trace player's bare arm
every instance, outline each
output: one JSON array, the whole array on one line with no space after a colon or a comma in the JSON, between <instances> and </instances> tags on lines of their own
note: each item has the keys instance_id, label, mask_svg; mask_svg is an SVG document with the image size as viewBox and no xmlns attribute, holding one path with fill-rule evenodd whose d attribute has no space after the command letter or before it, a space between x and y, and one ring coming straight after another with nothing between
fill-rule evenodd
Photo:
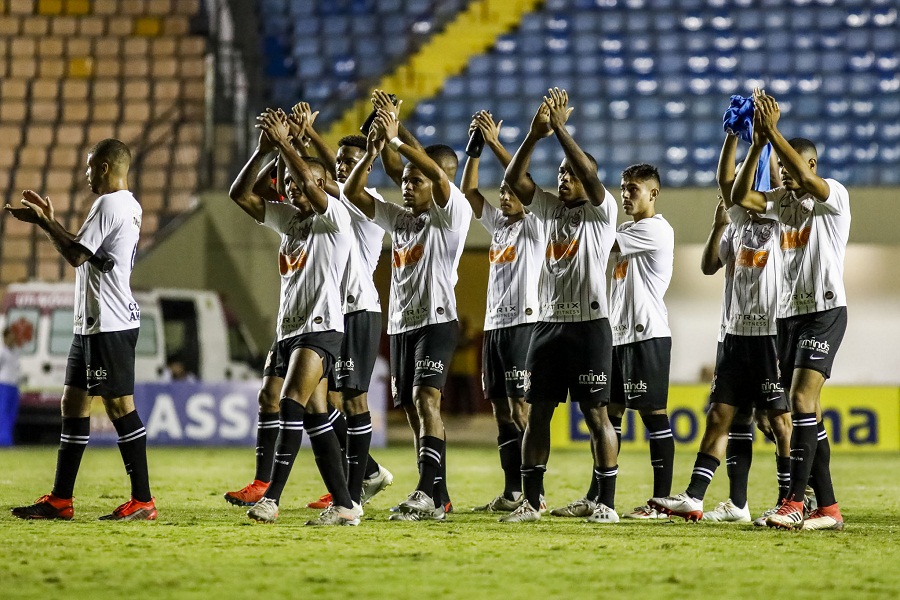
<instances>
[{"instance_id":1,"label":"player's bare arm","mask_svg":"<svg viewBox=\"0 0 900 600\"><path fill-rule=\"evenodd\" d=\"M596 170L587 155L574 140L566 127L566 123L570 114L574 109L568 106L568 96L566 91L558 88L548 89L548 95L543 99L548 108L549 123L564 151L566 157L575 175L583 185L591 204L598 206L602 203L606 195L606 191L597 174Z\"/></svg>"},{"instance_id":2,"label":"player's bare arm","mask_svg":"<svg viewBox=\"0 0 900 600\"><path fill-rule=\"evenodd\" d=\"M8 214L21 221L36 224L42 229L58 251L71 266L78 267L88 260L94 255L75 240L75 236L69 232L56 220L53 206L49 197L43 198L33 190L24 190L21 202L22 208L14 208L8 204L4 207Z\"/></svg>"},{"instance_id":3,"label":"player's bare arm","mask_svg":"<svg viewBox=\"0 0 900 600\"><path fill-rule=\"evenodd\" d=\"M303 130L301 134L309 140L317 155L325 164L333 179L336 179L335 165L336 163L336 150L326 142L319 134L314 127L314 123L320 111L312 111L310 105L306 102L300 102L292 108L291 121L297 121L303 125Z\"/></svg>"},{"instance_id":4,"label":"player's bare arm","mask_svg":"<svg viewBox=\"0 0 900 600\"><path fill-rule=\"evenodd\" d=\"M277 172L279 168L279 162L277 157L265 164L258 174L252 190L253 192L267 201L280 201L281 197L278 186L277 176L273 179L272 174Z\"/></svg>"},{"instance_id":5,"label":"player's bare arm","mask_svg":"<svg viewBox=\"0 0 900 600\"><path fill-rule=\"evenodd\" d=\"M260 223L265 221L265 200L254 191L257 175L261 169L266 159L275 149L268 136L263 130L260 134L257 146L253 153L234 181L229 191L229 197L246 213Z\"/></svg>"},{"instance_id":6,"label":"player's bare arm","mask_svg":"<svg viewBox=\"0 0 900 600\"><path fill-rule=\"evenodd\" d=\"M382 162L385 172L396 185L402 186L402 176L404 165L401 155L395 150L386 144L382 151ZM375 110L385 110L392 113L399 121L401 99L395 105L389 94L385 91L376 89L373 93L372 103ZM423 150L421 143L401 124L398 130L398 136L404 143Z\"/></svg>"},{"instance_id":7,"label":"player's bare arm","mask_svg":"<svg viewBox=\"0 0 900 600\"><path fill-rule=\"evenodd\" d=\"M480 161L480 157L468 156L466 162L462 177L460 188L472 208L475 217L480 219L482 215L485 199L478 189L478 179L479 181L478 169ZM474 117L469 129L469 136L479 128Z\"/></svg>"},{"instance_id":8,"label":"player's bare arm","mask_svg":"<svg viewBox=\"0 0 900 600\"><path fill-rule=\"evenodd\" d=\"M319 214L323 214L328 208L328 196L324 189L324 181L316 177L315 173L311 170L301 155L292 147L287 116L283 111L274 111L270 109L260 119L260 123L256 126L264 131L277 149L285 163L287 170L295 181L302 184L305 195L314 211Z\"/></svg>"},{"instance_id":9,"label":"player's bare arm","mask_svg":"<svg viewBox=\"0 0 900 600\"><path fill-rule=\"evenodd\" d=\"M450 182L446 174L435 161L430 158L423 150L402 142L394 148L412 164L421 171L423 175L432 182L432 197L435 203L442 208L446 206L449 200L451 191ZM386 139L391 140L398 138L399 130L399 122L393 113L380 109L375 123L383 130Z\"/></svg>"},{"instance_id":10,"label":"player's bare arm","mask_svg":"<svg viewBox=\"0 0 900 600\"><path fill-rule=\"evenodd\" d=\"M701 271L706 275L713 275L723 266L719 254L719 245L725 230L730 222L730 218L727 211L727 205L723 195L720 191L719 200L716 209L712 228L703 250L701 258Z\"/></svg>"},{"instance_id":11,"label":"player's bare arm","mask_svg":"<svg viewBox=\"0 0 900 600\"><path fill-rule=\"evenodd\" d=\"M340 189L336 181L336 155L332 148L314 131L313 124L319 112L312 112L308 103L300 102L293 107L288 119L289 132L292 145L303 156L313 156L308 147L309 144L316 150L315 154L323 161L330 176L325 179L325 190L328 195L337 198L340 194Z\"/></svg>"},{"instance_id":12,"label":"player's bare arm","mask_svg":"<svg viewBox=\"0 0 900 600\"><path fill-rule=\"evenodd\" d=\"M542 102L532 121L528 132L522 143L513 156L505 171L504 179L523 205L527 206L531 204L536 187L534 183L528 175L528 169L534 148L539 140L552 135L553 131L549 122L549 108Z\"/></svg>"},{"instance_id":13,"label":"player's bare arm","mask_svg":"<svg viewBox=\"0 0 900 600\"><path fill-rule=\"evenodd\" d=\"M499 134L502 126L503 120L495 122L491 114L487 111L482 110L475 114L473 118L473 124L480 129L485 140L485 144L489 147L504 169L508 166L512 158L510 154L500 141Z\"/></svg>"},{"instance_id":14,"label":"player's bare arm","mask_svg":"<svg viewBox=\"0 0 900 600\"><path fill-rule=\"evenodd\" d=\"M366 153L354 167L346 180L344 187L344 196L368 218L373 219L375 215L376 202L379 202L365 190L365 186L370 168L382 150L385 144L384 133L380 127L374 125L370 128L367 138L367 146Z\"/></svg>"},{"instance_id":15,"label":"player's bare arm","mask_svg":"<svg viewBox=\"0 0 900 600\"><path fill-rule=\"evenodd\" d=\"M728 132L726 136L721 150L717 167L716 178L717 183L721 196L724 201L726 209L732 206L731 193L735 180L736 174L735 169L736 151L739 138L735 133Z\"/></svg>"},{"instance_id":16,"label":"player's bare arm","mask_svg":"<svg viewBox=\"0 0 900 600\"><path fill-rule=\"evenodd\" d=\"M827 182L815 173L816 158L806 158L800 155L787 141L777 128L777 123L780 116L780 109L774 98L757 89L754 93L755 114L760 114L760 126L766 134L776 154L787 172L799 185L803 191L810 194L819 201L825 202L830 194L830 188Z\"/></svg>"},{"instance_id":17,"label":"player's bare arm","mask_svg":"<svg viewBox=\"0 0 900 600\"><path fill-rule=\"evenodd\" d=\"M752 141L748 153L736 175L731 191L731 200L733 204L758 213L764 213L766 209L766 199L764 194L753 189L756 170L762 151L768 142L768 138L760 124L760 111L754 111Z\"/></svg>"}]
</instances>

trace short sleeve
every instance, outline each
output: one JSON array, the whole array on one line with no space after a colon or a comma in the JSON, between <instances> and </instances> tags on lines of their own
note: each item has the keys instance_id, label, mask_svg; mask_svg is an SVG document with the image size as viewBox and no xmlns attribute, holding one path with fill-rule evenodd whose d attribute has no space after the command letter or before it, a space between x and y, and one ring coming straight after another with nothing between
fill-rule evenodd
<instances>
[{"instance_id":1,"label":"short sleeve","mask_svg":"<svg viewBox=\"0 0 900 600\"><path fill-rule=\"evenodd\" d=\"M846 188L841 184L835 180L831 179L824 179L829 186L830 190L828 198L823 201L817 202L817 206L825 212L837 215L846 214L849 208L849 194Z\"/></svg>"},{"instance_id":2,"label":"short sleeve","mask_svg":"<svg viewBox=\"0 0 900 600\"><path fill-rule=\"evenodd\" d=\"M732 205L727 211L729 217L732 223L737 224L741 224L749 220L749 216L746 209L738 205Z\"/></svg>"},{"instance_id":3,"label":"short sleeve","mask_svg":"<svg viewBox=\"0 0 900 600\"><path fill-rule=\"evenodd\" d=\"M629 256L635 254L654 251L665 245L669 245L668 240L672 237L661 220L654 218L648 218L637 222L629 227L620 229L616 233L616 240L619 246L619 252L624 256Z\"/></svg>"},{"instance_id":4,"label":"short sleeve","mask_svg":"<svg viewBox=\"0 0 900 600\"><path fill-rule=\"evenodd\" d=\"M604 198L602 203L595 205L588 201L585 206L585 210L596 213L602 222L606 224L615 223L616 214L618 209L613 195L604 187Z\"/></svg>"},{"instance_id":5,"label":"short sleeve","mask_svg":"<svg viewBox=\"0 0 900 600\"><path fill-rule=\"evenodd\" d=\"M437 215L440 221L444 223L452 231L457 231L466 226L470 222L473 213L470 205L462 192L456 185L450 182L450 195L447 204L443 207L438 206L435 202L433 206L433 214Z\"/></svg>"},{"instance_id":6,"label":"short sleeve","mask_svg":"<svg viewBox=\"0 0 900 600\"><path fill-rule=\"evenodd\" d=\"M372 221L374 222L388 233L392 233L396 222L396 219L405 212L405 209L391 202L383 201L377 201L375 205L375 212Z\"/></svg>"},{"instance_id":7,"label":"short sleeve","mask_svg":"<svg viewBox=\"0 0 900 600\"><path fill-rule=\"evenodd\" d=\"M92 255L96 253L106 238L112 233L116 226L117 218L110 200L105 196L101 196L94 204L81 228L76 236L75 241L89 251Z\"/></svg>"},{"instance_id":8,"label":"short sleeve","mask_svg":"<svg viewBox=\"0 0 900 600\"><path fill-rule=\"evenodd\" d=\"M265 216L262 224L272 229L281 234L285 233L292 219L298 214L299 210L291 204L272 201L267 201L265 205Z\"/></svg>"},{"instance_id":9,"label":"short sleeve","mask_svg":"<svg viewBox=\"0 0 900 600\"><path fill-rule=\"evenodd\" d=\"M527 208L537 217L542 220L546 220L552 217L554 212L559 205L559 199L553 194L544 190L540 186L535 186L535 190L533 196L532 201Z\"/></svg>"},{"instance_id":10,"label":"short sleeve","mask_svg":"<svg viewBox=\"0 0 900 600\"><path fill-rule=\"evenodd\" d=\"M500 229L503 216L502 212L491 204L486 201L483 204L481 219L477 219L487 231L492 235L499 227Z\"/></svg>"},{"instance_id":11,"label":"short sleeve","mask_svg":"<svg viewBox=\"0 0 900 600\"><path fill-rule=\"evenodd\" d=\"M325 231L338 233L347 231L350 226L350 217L346 208L340 200L331 196L326 194L327 201L326 210L322 213L317 215L317 219L318 223Z\"/></svg>"},{"instance_id":12,"label":"short sleeve","mask_svg":"<svg viewBox=\"0 0 900 600\"><path fill-rule=\"evenodd\" d=\"M338 182L338 186L340 190L340 198L341 202L347 210L350 216L353 221L369 221L368 217L355 205L349 200L344 192L344 188L345 184ZM384 202L383 197L379 194L375 188L365 188L366 192L375 199L376 202Z\"/></svg>"},{"instance_id":13,"label":"short sleeve","mask_svg":"<svg viewBox=\"0 0 900 600\"><path fill-rule=\"evenodd\" d=\"M762 192L765 198L766 204L765 212L760 215L765 218L775 220L779 220L779 208L782 200L790 194L785 187L780 187L768 191Z\"/></svg>"}]
</instances>

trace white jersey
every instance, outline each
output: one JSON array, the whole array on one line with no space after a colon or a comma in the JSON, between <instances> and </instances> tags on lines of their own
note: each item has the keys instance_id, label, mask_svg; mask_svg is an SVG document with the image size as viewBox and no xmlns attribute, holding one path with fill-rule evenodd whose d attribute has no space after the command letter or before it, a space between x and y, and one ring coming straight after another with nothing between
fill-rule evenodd
<instances>
[{"instance_id":1,"label":"white jersey","mask_svg":"<svg viewBox=\"0 0 900 600\"><path fill-rule=\"evenodd\" d=\"M18 386L20 375L19 357L17 351L6 346L2 339L0 339L0 384L4 384Z\"/></svg>"},{"instance_id":2,"label":"white jersey","mask_svg":"<svg viewBox=\"0 0 900 600\"><path fill-rule=\"evenodd\" d=\"M279 270L281 277L280 301L276 334L278 341L301 334L332 330L344 332L340 286L352 246L352 228L349 214L340 201L329 196L327 209L322 215L314 212L304 218L299 208L288 203L266 202L264 225L281 234L279 253Z\"/></svg>"},{"instance_id":3,"label":"white jersey","mask_svg":"<svg viewBox=\"0 0 900 600\"><path fill-rule=\"evenodd\" d=\"M74 333L84 335L133 329L140 327L140 309L132 294L130 286L130 278L138 243L142 218L142 208L129 190L121 190L100 196L93 204L83 225L74 240L91 253L114 261L114 268L106 274L87 261L76 269L76 286L74 309Z\"/></svg>"},{"instance_id":4,"label":"white jersey","mask_svg":"<svg viewBox=\"0 0 900 600\"><path fill-rule=\"evenodd\" d=\"M672 278L674 255L674 230L660 213L652 217L624 223L619 226L615 236L620 250L613 253L614 268L610 293L611 324L614 346L658 338L672 337L664 297Z\"/></svg>"},{"instance_id":5,"label":"white jersey","mask_svg":"<svg viewBox=\"0 0 900 600\"><path fill-rule=\"evenodd\" d=\"M718 251L719 260L723 266L725 274L722 304L720 312L720 326L717 341L723 343L730 318L731 303L733 291L734 273L734 262L732 258L732 251L731 246L734 235L734 224L730 223L726 227L719 242Z\"/></svg>"},{"instance_id":6,"label":"white jersey","mask_svg":"<svg viewBox=\"0 0 900 600\"><path fill-rule=\"evenodd\" d=\"M427 211L417 216L403 207L387 202L377 202L373 221L390 234L392 239L392 270L388 322L388 334L395 334L420 328L429 325L457 320L456 299L454 289L458 277L457 271L472 215L471 207L459 188L451 183L451 193L446 206L442 208L435 204Z\"/></svg>"},{"instance_id":7,"label":"white jersey","mask_svg":"<svg viewBox=\"0 0 900 600\"><path fill-rule=\"evenodd\" d=\"M340 192L340 199L350 216L353 233L353 245L342 282L342 309L345 314L361 311L381 312L380 300L374 284L373 275L381 253L384 231L377 225L371 221L354 205L343 194L344 184L337 182ZM383 201L382 196L372 187L365 190L378 201Z\"/></svg>"},{"instance_id":8,"label":"white jersey","mask_svg":"<svg viewBox=\"0 0 900 600\"><path fill-rule=\"evenodd\" d=\"M499 209L485 201L479 221L492 237L489 255L490 262L486 311L484 325L484 331L536 322L538 318L538 281L542 267L544 250L543 225L533 214L527 212L524 218L511 224Z\"/></svg>"},{"instance_id":9,"label":"white jersey","mask_svg":"<svg viewBox=\"0 0 900 600\"><path fill-rule=\"evenodd\" d=\"M776 335L775 315L777 310L778 292L777 287L780 274L779 224L771 219L752 219L746 210L737 205L728 210L732 223L727 227L720 246L720 258L726 269L726 279L730 279L727 303L728 309L723 322L725 333L743 336L765 336Z\"/></svg>"},{"instance_id":10,"label":"white jersey","mask_svg":"<svg viewBox=\"0 0 900 600\"><path fill-rule=\"evenodd\" d=\"M574 207L567 207L555 195L536 186L532 202L528 207L543 224L546 245L545 256L539 282L540 321L557 323L589 321L609 317L605 271L611 247L614 243L617 206L613 197L607 190L603 201L598 207L587 201Z\"/></svg>"},{"instance_id":11,"label":"white jersey","mask_svg":"<svg viewBox=\"0 0 900 600\"><path fill-rule=\"evenodd\" d=\"M831 192L825 201L819 202L810 194L798 197L783 187L765 192L767 217L777 219L781 224L780 244L782 253L782 270L779 290L778 319L828 310L847 305L843 277L843 265L851 221L849 195L845 187L835 180L825 178Z\"/></svg>"}]
</instances>

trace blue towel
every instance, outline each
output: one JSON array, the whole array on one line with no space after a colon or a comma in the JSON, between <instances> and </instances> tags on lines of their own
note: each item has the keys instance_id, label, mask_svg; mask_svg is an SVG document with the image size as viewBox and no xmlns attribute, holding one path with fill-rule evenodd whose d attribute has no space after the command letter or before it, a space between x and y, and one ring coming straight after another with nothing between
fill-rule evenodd
<instances>
[{"instance_id":1,"label":"blue towel","mask_svg":"<svg viewBox=\"0 0 900 600\"><path fill-rule=\"evenodd\" d=\"M754 111L754 105L752 97L745 97L738 95L731 95L730 104L723 117L723 126L725 131L738 135L742 140L748 143L752 143L752 126ZM760 191L766 191L770 189L770 168L769 161L772 150L771 144L767 144L761 154L757 167L753 189Z\"/></svg>"}]
</instances>

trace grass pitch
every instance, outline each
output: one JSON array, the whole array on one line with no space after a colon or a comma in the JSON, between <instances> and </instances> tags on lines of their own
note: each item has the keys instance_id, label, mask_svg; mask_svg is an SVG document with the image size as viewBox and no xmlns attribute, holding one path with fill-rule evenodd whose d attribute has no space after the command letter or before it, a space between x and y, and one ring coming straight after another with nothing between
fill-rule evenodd
<instances>
[{"instance_id":1,"label":"grass pitch","mask_svg":"<svg viewBox=\"0 0 900 600\"><path fill-rule=\"evenodd\" d=\"M7 510L50 491L55 460L55 448L0 450L0 596L7 598L174 598L301 597L327 600L341 598L575 598L604 595L627 598L693 597L892 598L900 591L900 545L897 540L900 454L835 454L831 464L847 528L842 532L786 532L741 525L678 522L626 523L605 526L546 516L539 523L499 524L496 515L468 513L470 506L487 502L501 490L502 480L496 448L451 447L449 482L455 510L446 523L388 523L388 507L404 498L417 482L412 448L402 446L374 451L375 457L395 474L394 485L371 502L360 527L308 528L302 524L317 512L301 507L324 492L309 451L302 451L282 500L281 516L274 526L251 523L243 510L224 503L222 492L244 486L252 476L253 449L150 449L151 481L160 511L159 521L135 523L99 522L95 519L124 501L129 488L115 448L90 448L85 456L76 490L76 516L72 522L26 522L13 518ZM545 484L551 507L583 496L590 474L589 454L584 450L553 451ZM616 509L620 512L642 503L651 492L649 459L644 452L627 452L621 456ZM775 497L774 458L768 454L756 454L750 484L750 505L754 516L768 507ZM693 452L678 451L674 491L683 490L689 478ZM723 464L707 495L707 511L727 496L727 478Z\"/></svg>"}]
</instances>

